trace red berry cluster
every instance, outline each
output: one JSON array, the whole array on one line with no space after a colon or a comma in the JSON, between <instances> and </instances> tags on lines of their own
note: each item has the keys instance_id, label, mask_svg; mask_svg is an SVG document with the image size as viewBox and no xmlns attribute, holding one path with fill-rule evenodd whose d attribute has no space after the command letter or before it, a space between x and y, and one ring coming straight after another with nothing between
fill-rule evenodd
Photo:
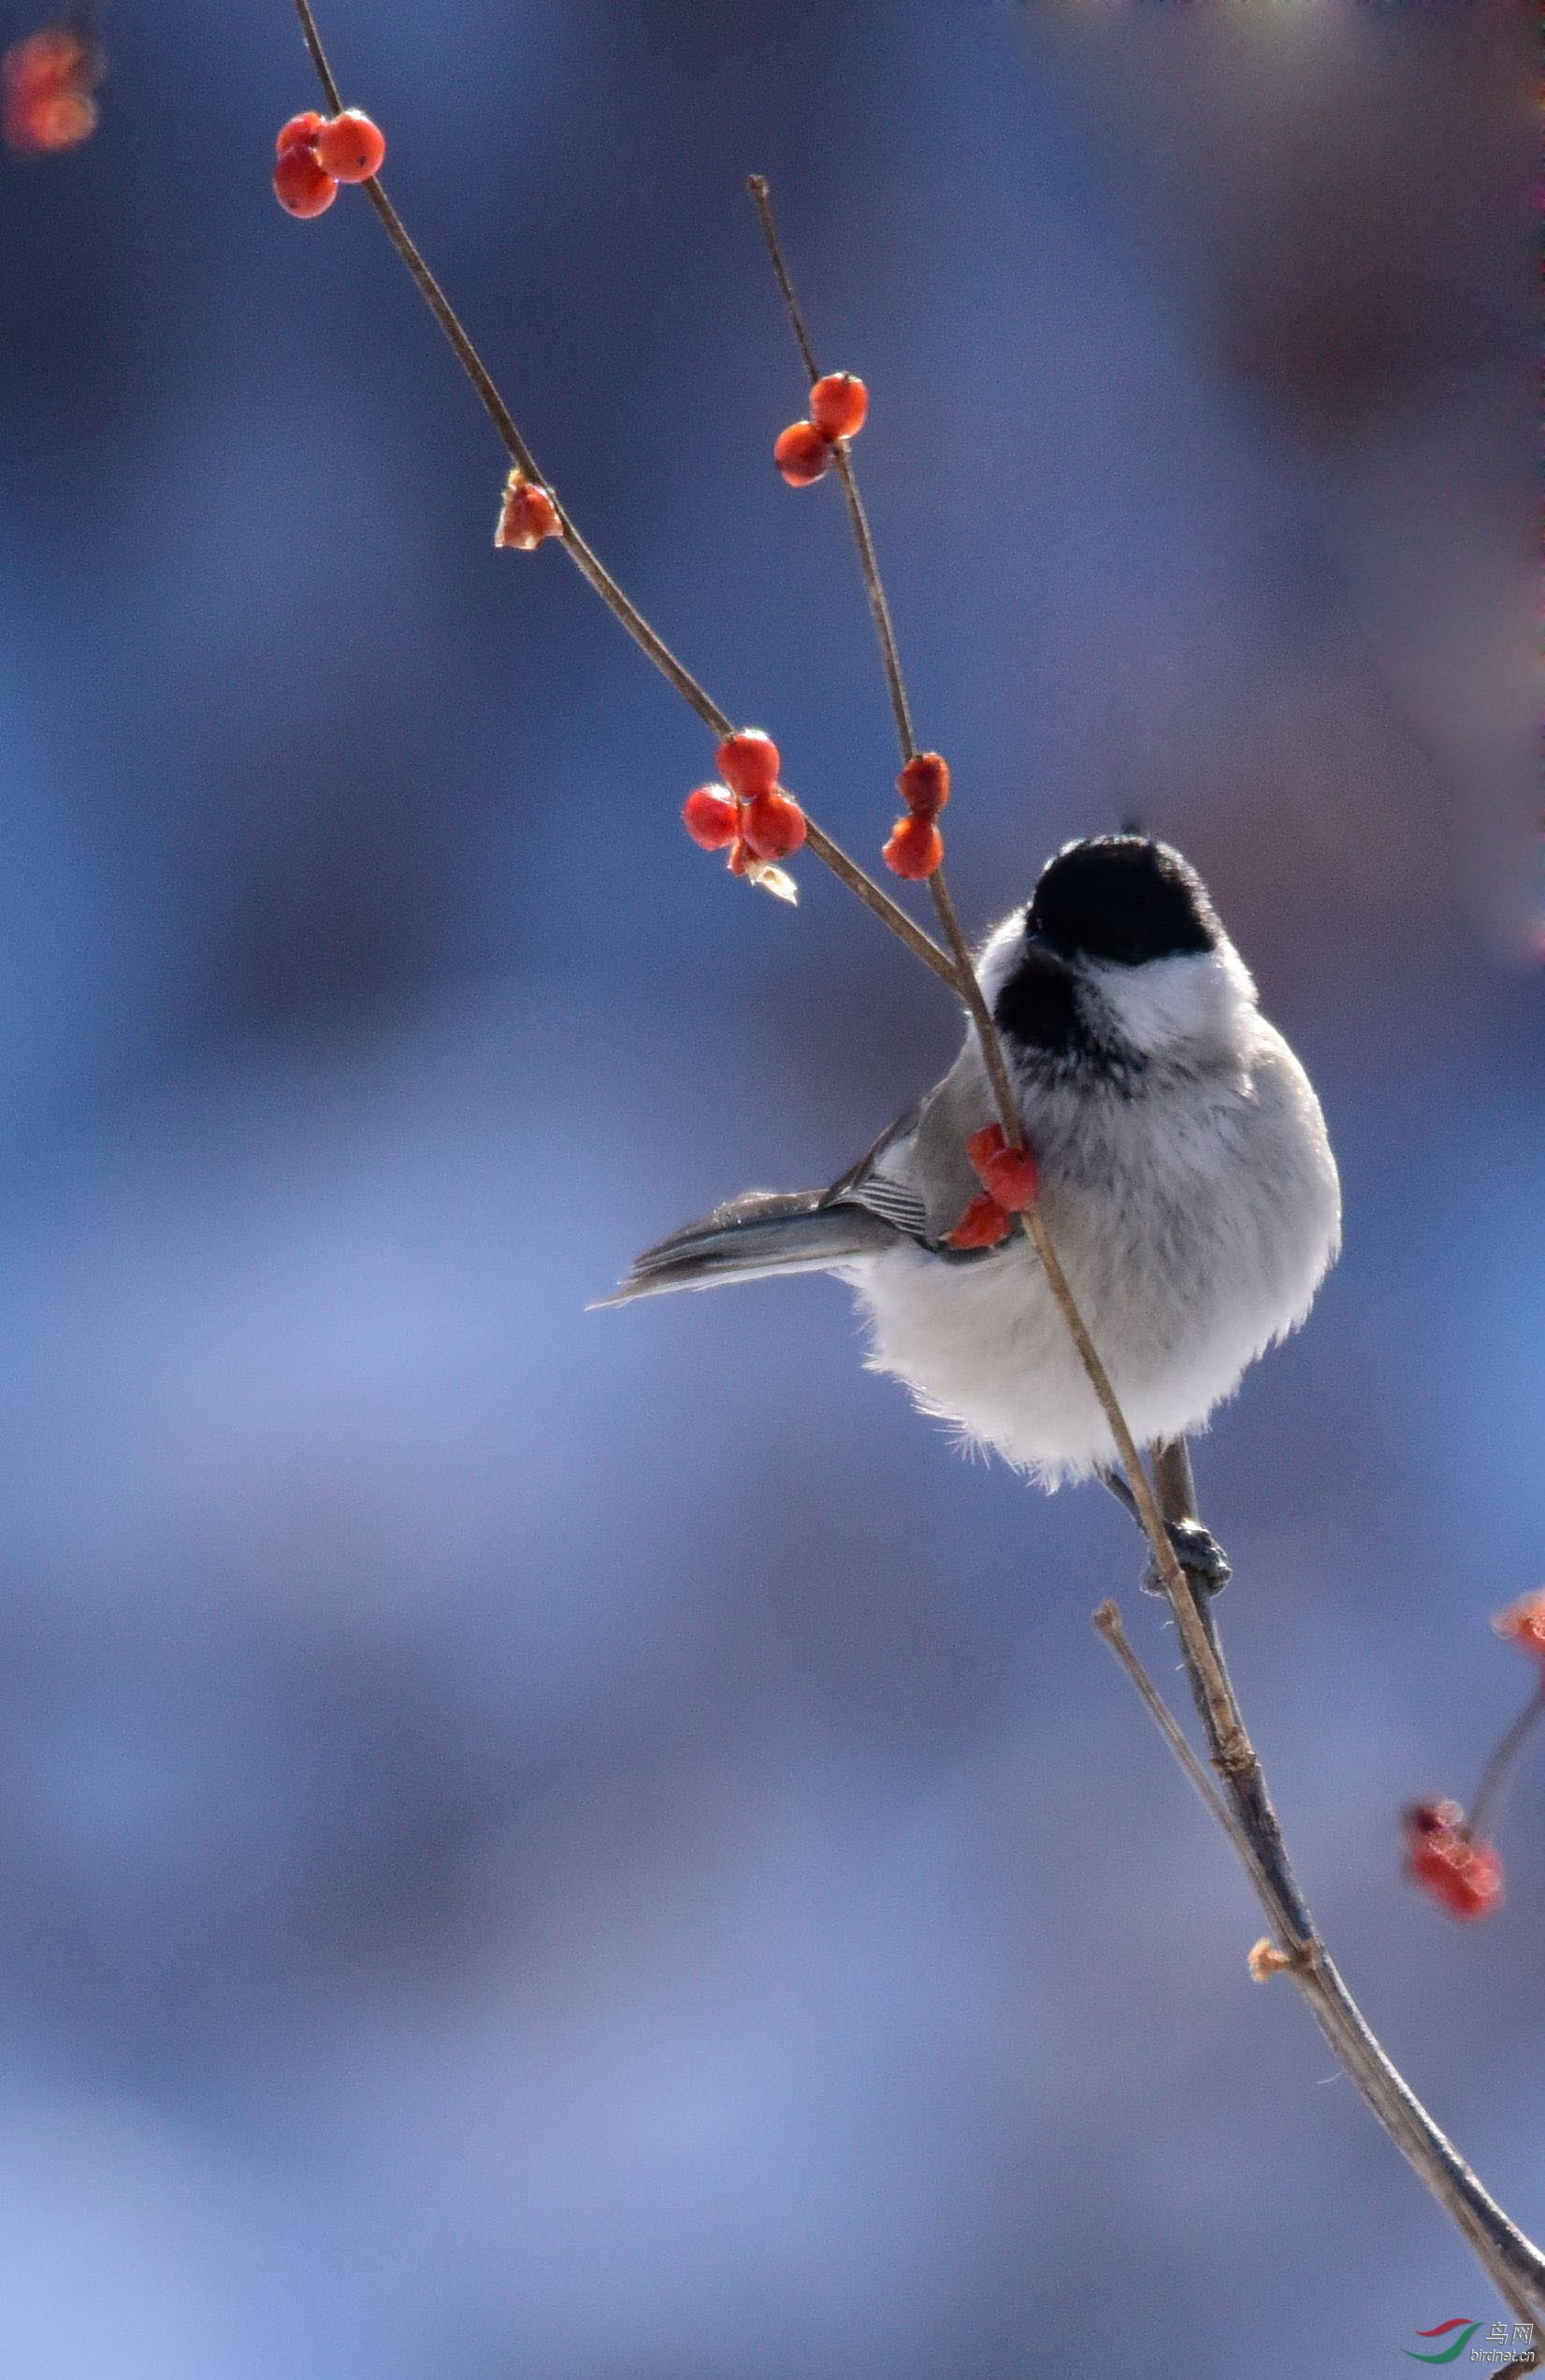
<instances>
[{"instance_id":1,"label":"red berry cluster","mask_svg":"<svg viewBox=\"0 0 1545 2380\"><path fill-rule=\"evenodd\" d=\"M312 109L293 117L281 129L276 145L277 162L272 180L280 203L294 215L304 220L322 214L334 201L340 182L359 183L371 180L379 171L385 156L385 139L376 124L360 110L352 108L327 120Z\"/></svg>"},{"instance_id":2,"label":"red berry cluster","mask_svg":"<svg viewBox=\"0 0 1545 2380\"><path fill-rule=\"evenodd\" d=\"M1029 1149L1010 1147L1001 1126L994 1123L968 1137L965 1150L983 1186L944 1244L953 1249L965 1250L999 1246L1011 1230L1014 1216L1034 1204L1039 1192L1038 1166Z\"/></svg>"},{"instance_id":3,"label":"red berry cluster","mask_svg":"<svg viewBox=\"0 0 1545 2380\"><path fill-rule=\"evenodd\" d=\"M726 738L717 747L716 759L724 783L698 786L686 799L682 815L688 835L704 850L727 849L729 869L739 875L753 872L758 863L774 863L794 855L806 840L807 823L799 802L779 786L780 756L776 745L761 729L744 728Z\"/></svg>"},{"instance_id":4,"label":"red berry cluster","mask_svg":"<svg viewBox=\"0 0 1545 2380\"><path fill-rule=\"evenodd\" d=\"M933 874L943 862L944 842L935 821L950 796L949 766L939 754L931 752L914 756L902 770L896 785L907 810L881 851L887 865L898 875L910 880L922 880Z\"/></svg>"},{"instance_id":5,"label":"red berry cluster","mask_svg":"<svg viewBox=\"0 0 1545 2380\"><path fill-rule=\"evenodd\" d=\"M527 479L519 469L513 469L507 477L494 542L497 547L530 552L546 539L562 534L562 523L556 501L546 488Z\"/></svg>"},{"instance_id":6,"label":"red berry cluster","mask_svg":"<svg viewBox=\"0 0 1545 2380\"><path fill-rule=\"evenodd\" d=\"M1545 1661L1545 1589L1540 1589L1508 1608L1494 1618L1493 1625L1496 1633L1530 1658Z\"/></svg>"},{"instance_id":7,"label":"red berry cluster","mask_svg":"<svg viewBox=\"0 0 1545 2380\"><path fill-rule=\"evenodd\" d=\"M1503 1863L1494 1846L1478 1839L1457 1802L1442 1800L1413 1804L1402 1816L1406 1876L1456 1917L1469 1920L1488 1915L1502 1902ZM1476 1813L1494 1806L1502 1777L1536 1721L1545 1712L1545 1591L1542 1587L1493 1616L1495 1632L1539 1666L1538 1683L1532 1701L1508 1732L1489 1762Z\"/></svg>"},{"instance_id":8,"label":"red berry cluster","mask_svg":"<svg viewBox=\"0 0 1545 2380\"><path fill-rule=\"evenodd\" d=\"M836 444L858 434L863 426L868 410L868 392L861 379L845 372L819 377L811 389L809 418L793 423L781 433L774 445L773 459L786 483L796 487L812 484L827 471Z\"/></svg>"},{"instance_id":9,"label":"red berry cluster","mask_svg":"<svg viewBox=\"0 0 1545 2380\"><path fill-rule=\"evenodd\" d=\"M1473 1840L1466 1832L1461 1807L1451 1799L1410 1805L1402 1815L1407 1877L1455 1918L1468 1922L1491 1915L1500 1905L1503 1895L1503 1866L1493 1845Z\"/></svg>"},{"instance_id":10,"label":"red berry cluster","mask_svg":"<svg viewBox=\"0 0 1545 2380\"><path fill-rule=\"evenodd\" d=\"M103 59L99 48L66 22L46 27L14 43L5 53L0 77L3 81L3 130L7 146L22 154L65 151L87 139L97 123L97 109L92 93L103 75Z\"/></svg>"}]
</instances>

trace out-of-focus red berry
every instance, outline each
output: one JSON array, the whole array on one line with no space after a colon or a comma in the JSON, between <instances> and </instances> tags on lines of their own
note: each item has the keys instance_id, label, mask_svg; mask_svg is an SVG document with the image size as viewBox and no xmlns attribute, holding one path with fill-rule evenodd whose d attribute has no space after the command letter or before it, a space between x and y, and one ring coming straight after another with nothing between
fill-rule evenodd
<instances>
[{"instance_id":1,"label":"out-of-focus red berry","mask_svg":"<svg viewBox=\"0 0 1545 2380\"><path fill-rule=\"evenodd\" d=\"M806 840L807 823L799 802L780 789L774 788L752 796L743 811L742 830L746 844L758 858L767 861L786 860L801 848Z\"/></svg>"},{"instance_id":2,"label":"out-of-focus red berry","mask_svg":"<svg viewBox=\"0 0 1545 2380\"><path fill-rule=\"evenodd\" d=\"M1532 1658L1545 1660L1545 1589L1541 1589L1515 1603L1494 1616L1493 1625L1497 1634Z\"/></svg>"},{"instance_id":3,"label":"out-of-focus red berry","mask_svg":"<svg viewBox=\"0 0 1545 2380\"><path fill-rule=\"evenodd\" d=\"M945 1236L944 1245L958 1251L998 1247L1012 1229L1012 1218L989 1192L984 1190L970 1203L958 1224Z\"/></svg>"},{"instance_id":4,"label":"out-of-focus red berry","mask_svg":"<svg viewBox=\"0 0 1545 2380\"><path fill-rule=\"evenodd\" d=\"M881 854L894 873L908 880L922 880L931 875L944 861L944 841L936 826L928 818L910 815L898 821Z\"/></svg>"},{"instance_id":5,"label":"out-of-focus red berry","mask_svg":"<svg viewBox=\"0 0 1545 2380\"><path fill-rule=\"evenodd\" d=\"M739 805L723 786L712 785L698 787L688 795L683 807L683 820L689 836L700 848L710 851L725 848L734 841L739 830Z\"/></svg>"},{"instance_id":6,"label":"out-of-focus red berry","mask_svg":"<svg viewBox=\"0 0 1545 2380\"><path fill-rule=\"evenodd\" d=\"M323 123L315 136L315 149L319 163L341 183L360 183L374 177L380 170L387 150L384 137L370 118L359 109L350 108Z\"/></svg>"},{"instance_id":7,"label":"out-of-focus red berry","mask_svg":"<svg viewBox=\"0 0 1545 2380\"><path fill-rule=\"evenodd\" d=\"M855 437L864 425L869 401L867 388L861 380L848 372L822 376L812 387L810 397L810 420L828 440Z\"/></svg>"},{"instance_id":8,"label":"out-of-focus red berry","mask_svg":"<svg viewBox=\"0 0 1545 2380\"><path fill-rule=\"evenodd\" d=\"M556 502L547 489L529 480L516 468L508 475L494 541L496 547L510 547L525 552L532 551L545 540L561 534L562 525Z\"/></svg>"},{"instance_id":9,"label":"out-of-focus red berry","mask_svg":"<svg viewBox=\"0 0 1545 2380\"><path fill-rule=\"evenodd\" d=\"M790 486L799 487L814 483L826 472L831 459L831 442L810 421L800 421L791 425L781 433L774 444L773 458L779 471Z\"/></svg>"},{"instance_id":10,"label":"out-of-focus red berry","mask_svg":"<svg viewBox=\"0 0 1545 2380\"><path fill-rule=\"evenodd\" d=\"M947 762L937 753L916 754L903 767L897 780L897 787L906 807L914 817L932 821L948 802L950 792L950 773Z\"/></svg>"},{"instance_id":11,"label":"out-of-focus red berry","mask_svg":"<svg viewBox=\"0 0 1545 2380\"><path fill-rule=\"evenodd\" d=\"M274 170L273 186L280 203L295 217L307 220L325 212L337 196L339 185L334 178L320 166L309 147L296 146L281 152Z\"/></svg>"},{"instance_id":12,"label":"out-of-focus red berry","mask_svg":"<svg viewBox=\"0 0 1545 2380\"><path fill-rule=\"evenodd\" d=\"M966 1152L985 1190L1009 1213L1017 1213L1033 1204L1038 1195L1039 1182L1037 1163L1028 1149L1010 1148L1001 1125L993 1123L966 1139Z\"/></svg>"},{"instance_id":13,"label":"out-of-focus red berry","mask_svg":"<svg viewBox=\"0 0 1545 2380\"><path fill-rule=\"evenodd\" d=\"M11 147L41 153L62 151L81 144L92 134L99 118L95 101L84 93L65 92L35 97L26 109L7 117Z\"/></svg>"},{"instance_id":14,"label":"out-of-focus red berry","mask_svg":"<svg viewBox=\"0 0 1545 2380\"><path fill-rule=\"evenodd\" d=\"M717 747L716 761L724 779L736 794L747 800L760 793L771 792L777 785L781 762L778 748L769 736L758 728L743 728L725 739Z\"/></svg>"},{"instance_id":15,"label":"out-of-focus red berry","mask_svg":"<svg viewBox=\"0 0 1545 2380\"><path fill-rule=\"evenodd\" d=\"M104 64L101 48L65 23L41 29L11 45L0 62L0 125L7 144L15 152L38 154L67 150L88 138L97 121L97 109L91 94L102 78Z\"/></svg>"},{"instance_id":16,"label":"out-of-focus red berry","mask_svg":"<svg viewBox=\"0 0 1545 2380\"><path fill-rule=\"evenodd\" d=\"M276 138L276 156L283 156L286 151L297 148L311 149L325 121L316 110L309 110L290 118L282 127Z\"/></svg>"},{"instance_id":17,"label":"out-of-focus red berry","mask_svg":"<svg viewBox=\"0 0 1545 2380\"><path fill-rule=\"evenodd\" d=\"M1463 1810L1451 1799L1411 1805L1402 1815L1406 1876L1456 1919L1470 1922L1492 1914L1502 1902L1503 1870L1499 1855L1492 1845L1471 1840L1464 1830Z\"/></svg>"}]
</instances>

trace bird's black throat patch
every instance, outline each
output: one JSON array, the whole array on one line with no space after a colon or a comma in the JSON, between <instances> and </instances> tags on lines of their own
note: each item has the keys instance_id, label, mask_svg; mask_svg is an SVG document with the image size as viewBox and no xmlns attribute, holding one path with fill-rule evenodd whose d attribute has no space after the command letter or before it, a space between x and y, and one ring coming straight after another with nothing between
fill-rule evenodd
<instances>
[{"instance_id":1,"label":"bird's black throat patch","mask_svg":"<svg viewBox=\"0 0 1545 2380\"><path fill-rule=\"evenodd\" d=\"M1011 1041L1027 1048L1060 1056L1070 1056L1086 1039L1077 1006L1076 983L1068 967L1054 953L1028 941L998 990L992 1014L999 1030Z\"/></svg>"}]
</instances>

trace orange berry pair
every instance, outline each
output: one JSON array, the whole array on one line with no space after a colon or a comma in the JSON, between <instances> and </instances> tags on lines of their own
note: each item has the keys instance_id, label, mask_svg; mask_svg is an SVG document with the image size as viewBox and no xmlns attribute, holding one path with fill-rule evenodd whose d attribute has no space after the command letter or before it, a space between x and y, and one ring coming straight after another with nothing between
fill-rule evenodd
<instances>
[{"instance_id":1,"label":"orange berry pair","mask_svg":"<svg viewBox=\"0 0 1545 2380\"><path fill-rule=\"evenodd\" d=\"M1030 1149L1011 1147L1000 1124L992 1124L967 1137L966 1153L983 1187L943 1244L958 1251L1000 1246L1012 1229L1014 1216L1034 1204L1039 1192L1038 1167Z\"/></svg>"},{"instance_id":2,"label":"orange berry pair","mask_svg":"<svg viewBox=\"0 0 1545 2380\"><path fill-rule=\"evenodd\" d=\"M1529 1657L1545 1662L1545 1589L1541 1589L1513 1604L1495 1616L1493 1625L1496 1633Z\"/></svg>"},{"instance_id":3,"label":"orange berry pair","mask_svg":"<svg viewBox=\"0 0 1545 2380\"><path fill-rule=\"evenodd\" d=\"M719 744L715 757L725 783L700 786L688 795L681 815L690 838L705 850L727 849L730 873L745 874L749 861L772 864L793 856L804 844L808 826L801 805L779 786L780 755L774 743L760 730L749 728L731 734Z\"/></svg>"},{"instance_id":4,"label":"orange berry pair","mask_svg":"<svg viewBox=\"0 0 1545 2380\"><path fill-rule=\"evenodd\" d=\"M1491 1844L1472 1840L1465 1830L1463 1811L1455 1801L1445 1800L1414 1804L1404 1812L1405 1870L1408 1879L1454 1917L1467 1923L1492 1914L1503 1897L1503 1869L1499 1855Z\"/></svg>"},{"instance_id":5,"label":"orange berry pair","mask_svg":"<svg viewBox=\"0 0 1545 2380\"><path fill-rule=\"evenodd\" d=\"M322 213L334 202L340 182L359 183L373 179L383 164L386 143L378 127L361 110L349 108L327 120L312 109L293 117L282 127L276 143L275 193L284 209L298 218L309 219Z\"/></svg>"},{"instance_id":6,"label":"orange berry pair","mask_svg":"<svg viewBox=\"0 0 1545 2380\"><path fill-rule=\"evenodd\" d=\"M953 1250L963 1251L992 1248L1001 1244L1012 1229L1013 1219L989 1192L983 1191L971 1201L958 1224L945 1236L943 1244Z\"/></svg>"},{"instance_id":7,"label":"orange berry pair","mask_svg":"<svg viewBox=\"0 0 1545 2380\"><path fill-rule=\"evenodd\" d=\"M532 551L546 539L562 534L562 523L556 501L546 488L531 481L518 469L513 469L507 477L494 542L498 548L511 547L523 552Z\"/></svg>"},{"instance_id":8,"label":"orange berry pair","mask_svg":"<svg viewBox=\"0 0 1545 2380\"><path fill-rule=\"evenodd\" d=\"M933 874L944 861L944 842L935 821L949 799L950 776L948 765L940 755L932 752L915 755L902 769L896 784L907 810L882 850L882 856L892 872L906 880L923 880Z\"/></svg>"},{"instance_id":9,"label":"orange berry pair","mask_svg":"<svg viewBox=\"0 0 1545 2380\"><path fill-rule=\"evenodd\" d=\"M865 423L869 396L863 381L846 372L821 376L811 388L809 418L790 425L776 440L772 456L781 474L791 486L810 485L825 474L837 442L856 436Z\"/></svg>"},{"instance_id":10,"label":"orange berry pair","mask_svg":"<svg viewBox=\"0 0 1545 2380\"><path fill-rule=\"evenodd\" d=\"M967 1138L966 1152L985 1190L1004 1211L1018 1214L1034 1204L1040 1191L1037 1162L1028 1147L1011 1147L1000 1124L993 1123Z\"/></svg>"},{"instance_id":11,"label":"orange berry pair","mask_svg":"<svg viewBox=\"0 0 1545 2380\"><path fill-rule=\"evenodd\" d=\"M93 92L103 74L101 49L66 22L38 30L7 48L0 65L3 96L0 112L6 142L15 152L38 154L65 151L87 139L98 120Z\"/></svg>"}]
</instances>

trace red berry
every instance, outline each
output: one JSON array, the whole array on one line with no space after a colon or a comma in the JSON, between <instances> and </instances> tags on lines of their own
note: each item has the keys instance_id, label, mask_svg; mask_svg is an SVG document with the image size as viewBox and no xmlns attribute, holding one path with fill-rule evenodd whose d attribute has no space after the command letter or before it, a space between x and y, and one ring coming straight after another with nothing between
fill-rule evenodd
<instances>
[{"instance_id":1,"label":"red berry","mask_svg":"<svg viewBox=\"0 0 1545 2380\"><path fill-rule=\"evenodd\" d=\"M701 848L710 851L725 848L735 840L739 829L739 805L722 786L699 786L687 796L681 814L689 837Z\"/></svg>"},{"instance_id":2,"label":"red berry","mask_svg":"<svg viewBox=\"0 0 1545 2380\"><path fill-rule=\"evenodd\" d=\"M989 1192L983 1191L970 1203L958 1224L945 1237L944 1246L960 1250L992 1248L1001 1244L1012 1228L1012 1218Z\"/></svg>"},{"instance_id":3,"label":"red berry","mask_svg":"<svg viewBox=\"0 0 1545 2380\"><path fill-rule=\"evenodd\" d=\"M95 101L85 94L66 91L31 95L25 108L7 106L6 113L7 138L13 149L55 153L81 144L94 129L98 113Z\"/></svg>"},{"instance_id":4,"label":"red berry","mask_svg":"<svg viewBox=\"0 0 1545 2380\"><path fill-rule=\"evenodd\" d=\"M1513 1604L1495 1616L1492 1624L1497 1633L1529 1657L1545 1660L1545 1589L1541 1589Z\"/></svg>"},{"instance_id":5,"label":"red berry","mask_svg":"<svg viewBox=\"0 0 1545 2380\"><path fill-rule=\"evenodd\" d=\"M494 541L497 547L512 547L526 553L533 550L546 539L562 534L562 525L556 502L547 489L530 481L517 468L508 474Z\"/></svg>"},{"instance_id":6,"label":"red berry","mask_svg":"<svg viewBox=\"0 0 1545 2380\"><path fill-rule=\"evenodd\" d=\"M810 421L799 421L786 428L774 442L773 460L789 486L800 487L814 483L827 471L831 456L831 443Z\"/></svg>"},{"instance_id":7,"label":"red berry","mask_svg":"<svg viewBox=\"0 0 1545 2380\"><path fill-rule=\"evenodd\" d=\"M781 762L777 746L762 730L745 728L725 739L717 748L716 759L723 777L735 793L747 800L758 794L772 791L777 785Z\"/></svg>"},{"instance_id":8,"label":"red berry","mask_svg":"<svg viewBox=\"0 0 1545 2380\"><path fill-rule=\"evenodd\" d=\"M866 417L869 398L864 382L846 372L820 377L812 387L810 397L810 417L816 429L829 440L854 437L862 427Z\"/></svg>"},{"instance_id":9,"label":"red berry","mask_svg":"<svg viewBox=\"0 0 1545 2380\"><path fill-rule=\"evenodd\" d=\"M775 861L790 858L805 842L808 825L799 802L779 788L755 794L744 805L742 829L746 845L758 859Z\"/></svg>"},{"instance_id":10,"label":"red berry","mask_svg":"<svg viewBox=\"0 0 1545 2380\"><path fill-rule=\"evenodd\" d=\"M280 202L292 215L304 220L319 215L332 204L338 193L338 180L320 166L309 148L296 146L282 152L274 168L273 186Z\"/></svg>"},{"instance_id":11,"label":"red berry","mask_svg":"<svg viewBox=\"0 0 1545 2380\"><path fill-rule=\"evenodd\" d=\"M909 815L899 821L881 853L887 864L899 877L920 881L931 875L944 861L944 841L937 828L927 818Z\"/></svg>"},{"instance_id":12,"label":"red berry","mask_svg":"<svg viewBox=\"0 0 1545 2380\"><path fill-rule=\"evenodd\" d=\"M947 762L937 753L916 754L905 765L897 780L897 787L905 805L914 817L932 821L948 802L950 792L950 773Z\"/></svg>"},{"instance_id":13,"label":"red berry","mask_svg":"<svg viewBox=\"0 0 1545 2380\"><path fill-rule=\"evenodd\" d=\"M276 139L276 156L282 157L291 148L311 149L325 121L316 110L309 110L292 117L282 127Z\"/></svg>"},{"instance_id":14,"label":"red berry","mask_svg":"<svg viewBox=\"0 0 1545 2380\"><path fill-rule=\"evenodd\" d=\"M318 162L340 182L360 183L376 176L384 159L386 148L384 137L370 118L356 108L350 108L322 123L314 138Z\"/></svg>"},{"instance_id":15,"label":"red berry","mask_svg":"<svg viewBox=\"0 0 1545 2380\"><path fill-rule=\"evenodd\" d=\"M1448 1800L1413 1805L1404 1812L1405 1871L1408 1879L1455 1918L1468 1922L1489 1915L1500 1905L1503 1894L1503 1870L1499 1856L1492 1845L1474 1841L1464 1832L1463 1812L1455 1802Z\"/></svg>"},{"instance_id":16,"label":"red berry","mask_svg":"<svg viewBox=\"0 0 1545 2380\"><path fill-rule=\"evenodd\" d=\"M98 114L91 93L102 79L103 60L99 47L65 23L41 29L8 47L0 62L0 125L8 147L20 153L59 151L80 144L94 130Z\"/></svg>"},{"instance_id":17,"label":"red berry","mask_svg":"<svg viewBox=\"0 0 1545 2380\"><path fill-rule=\"evenodd\" d=\"M967 1154L984 1187L1001 1207L1017 1214L1035 1203L1040 1189L1036 1161L1028 1149L1009 1147L1001 1126L995 1123L970 1136L965 1143Z\"/></svg>"}]
</instances>

